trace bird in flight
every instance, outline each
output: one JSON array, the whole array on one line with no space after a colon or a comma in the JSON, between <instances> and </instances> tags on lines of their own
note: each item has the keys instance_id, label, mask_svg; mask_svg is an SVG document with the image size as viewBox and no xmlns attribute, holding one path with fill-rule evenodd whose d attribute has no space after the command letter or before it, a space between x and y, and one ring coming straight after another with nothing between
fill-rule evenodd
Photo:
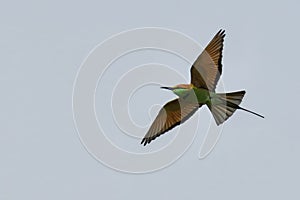
<instances>
[{"instance_id":1,"label":"bird in flight","mask_svg":"<svg viewBox=\"0 0 300 200\"><path fill-rule=\"evenodd\" d=\"M217 125L221 124L225 121L238 109L243 110L263 118L263 116L252 111L246 109L239 106L245 94L245 91L240 91L228 93L216 93L215 91L216 85L222 72L222 54L225 31L221 29L213 38L204 50L199 56L193 64L190 70L191 78L191 84L180 84L173 87L162 87L160 88L170 90L179 97L167 103L166 103L160 111L141 142L144 146L148 144L153 140L190 118L202 105L207 105L214 118Z\"/></svg>"}]
</instances>

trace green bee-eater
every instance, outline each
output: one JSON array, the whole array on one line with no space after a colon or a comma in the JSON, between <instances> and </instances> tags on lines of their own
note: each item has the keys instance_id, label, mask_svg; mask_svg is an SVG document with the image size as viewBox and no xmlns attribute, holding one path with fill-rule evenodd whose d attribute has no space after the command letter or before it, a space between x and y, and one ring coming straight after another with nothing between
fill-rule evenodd
<instances>
[{"instance_id":1,"label":"green bee-eater","mask_svg":"<svg viewBox=\"0 0 300 200\"><path fill-rule=\"evenodd\" d=\"M146 145L159 136L184 122L189 118L203 105L207 105L213 116L217 125L221 124L225 121L238 109L240 109L251 113L263 118L263 116L239 106L245 94L245 91L241 91L229 93L216 93L215 88L222 72L222 53L225 34L225 30L220 30L214 37L204 50L199 56L193 64L190 71L191 75L191 84L180 84L173 87L161 87L161 88L170 90L178 96L179 98L173 100L164 105L160 111L143 139L140 143Z\"/></svg>"}]
</instances>

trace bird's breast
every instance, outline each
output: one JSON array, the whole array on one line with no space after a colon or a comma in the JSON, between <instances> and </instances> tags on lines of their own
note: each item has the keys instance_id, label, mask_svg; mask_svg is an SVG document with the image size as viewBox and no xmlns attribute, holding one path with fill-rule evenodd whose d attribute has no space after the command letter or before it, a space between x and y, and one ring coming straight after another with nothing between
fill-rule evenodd
<instances>
[{"instance_id":1,"label":"bird's breast","mask_svg":"<svg viewBox=\"0 0 300 200\"><path fill-rule=\"evenodd\" d=\"M210 100L209 91L206 89L198 88L194 88L194 92L197 99L198 103L205 104Z\"/></svg>"}]
</instances>

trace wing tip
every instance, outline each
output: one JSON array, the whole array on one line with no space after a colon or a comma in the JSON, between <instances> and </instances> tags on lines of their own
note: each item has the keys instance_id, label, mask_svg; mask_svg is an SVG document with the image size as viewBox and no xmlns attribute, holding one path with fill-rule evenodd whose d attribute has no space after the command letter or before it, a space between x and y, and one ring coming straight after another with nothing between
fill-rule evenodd
<instances>
[{"instance_id":1,"label":"wing tip","mask_svg":"<svg viewBox=\"0 0 300 200\"><path fill-rule=\"evenodd\" d=\"M217 35L225 36L226 34L225 33L225 29L222 29L222 28L218 31Z\"/></svg>"},{"instance_id":2,"label":"wing tip","mask_svg":"<svg viewBox=\"0 0 300 200\"><path fill-rule=\"evenodd\" d=\"M140 144L142 144L144 147L147 143L147 142L146 138L143 138Z\"/></svg>"},{"instance_id":3,"label":"wing tip","mask_svg":"<svg viewBox=\"0 0 300 200\"><path fill-rule=\"evenodd\" d=\"M140 144L143 144L141 145L145 146L151 142L151 141L155 139L156 138L143 138Z\"/></svg>"}]
</instances>

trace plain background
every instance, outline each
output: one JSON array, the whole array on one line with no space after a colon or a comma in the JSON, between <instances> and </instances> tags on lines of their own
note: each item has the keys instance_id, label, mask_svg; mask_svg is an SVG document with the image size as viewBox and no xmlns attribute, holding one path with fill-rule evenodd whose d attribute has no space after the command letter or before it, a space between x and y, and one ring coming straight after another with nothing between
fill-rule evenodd
<instances>
[{"instance_id":1,"label":"plain background","mask_svg":"<svg viewBox=\"0 0 300 200\"><path fill-rule=\"evenodd\" d=\"M0 199L152 199L299 199L300 170L299 119L299 66L298 62L300 41L299 8L297 1L218 1L177 2L173 1L108 1L7 1L1 3L0 14L0 67L0 89L1 93L0 116ZM247 95L242 105L266 115L265 121L239 111L225 126L222 137L213 152L205 160L198 160L199 141L189 149L183 157L166 169L151 174L135 175L117 172L104 166L94 159L83 147L74 126L72 114L72 86L81 63L93 47L113 34L129 29L147 26L154 26L173 29L185 33L203 45L207 43L219 28L225 28L227 33L224 52L224 73L223 80L227 90L247 89ZM167 100L162 98L161 103Z\"/></svg>"}]
</instances>

